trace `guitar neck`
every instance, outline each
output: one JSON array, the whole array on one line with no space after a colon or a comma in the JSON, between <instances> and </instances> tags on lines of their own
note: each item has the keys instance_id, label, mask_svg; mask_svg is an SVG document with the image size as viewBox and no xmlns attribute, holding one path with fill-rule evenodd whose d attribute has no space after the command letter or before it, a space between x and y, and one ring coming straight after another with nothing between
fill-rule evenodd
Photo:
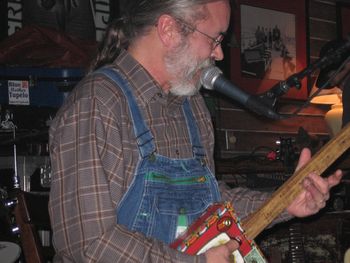
<instances>
[{"instance_id":1,"label":"guitar neck","mask_svg":"<svg viewBox=\"0 0 350 263\"><path fill-rule=\"evenodd\" d=\"M350 147L350 123L346 126L319 151L314 156L307 164L294 173L277 191L272 194L271 198L262 205L261 208L246 218L242 220L242 226L245 231L246 236L251 239L253 239L261 232L281 213L285 210L302 190L303 189L302 184L303 179L308 176L311 172L315 171L320 174L321 174L336 160Z\"/></svg>"}]
</instances>

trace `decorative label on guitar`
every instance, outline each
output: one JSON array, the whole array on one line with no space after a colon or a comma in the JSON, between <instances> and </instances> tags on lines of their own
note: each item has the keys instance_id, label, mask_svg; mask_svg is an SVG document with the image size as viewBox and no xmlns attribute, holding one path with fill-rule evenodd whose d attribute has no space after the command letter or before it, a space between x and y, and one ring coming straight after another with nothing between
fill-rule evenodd
<instances>
[{"instance_id":1,"label":"decorative label on guitar","mask_svg":"<svg viewBox=\"0 0 350 263\"><path fill-rule=\"evenodd\" d=\"M227 202L222 204L218 203L214 204L208 208L206 212L190 226L188 230L171 244L171 247L185 253L192 255L204 253L209 249L223 244L232 239L236 240L240 245L239 249L232 254L232 262L243 263L265 263L266 261L262 254L253 241L247 239L245 236L239 220L236 215L230 203Z\"/></svg>"}]
</instances>

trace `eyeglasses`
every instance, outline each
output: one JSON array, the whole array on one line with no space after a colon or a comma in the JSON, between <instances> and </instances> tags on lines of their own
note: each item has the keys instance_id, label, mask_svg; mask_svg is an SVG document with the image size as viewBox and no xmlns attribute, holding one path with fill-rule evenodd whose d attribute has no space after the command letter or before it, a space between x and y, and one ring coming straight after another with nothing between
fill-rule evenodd
<instances>
[{"instance_id":1,"label":"eyeglasses","mask_svg":"<svg viewBox=\"0 0 350 263\"><path fill-rule=\"evenodd\" d=\"M225 36L225 34L226 33L222 32L216 38L212 37L209 35L199 30L181 19L177 18L174 20L176 20L180 23L188 28L194 32L195 31L205 36L212 41L212 50L215 50L222 42Z\"/></svg>"}]
</instances>

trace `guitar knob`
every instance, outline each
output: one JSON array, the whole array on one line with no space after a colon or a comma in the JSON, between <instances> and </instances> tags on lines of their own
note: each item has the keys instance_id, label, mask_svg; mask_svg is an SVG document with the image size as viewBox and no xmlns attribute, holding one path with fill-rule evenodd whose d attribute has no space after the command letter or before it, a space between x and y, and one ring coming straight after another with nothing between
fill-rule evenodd
<instances>
[{"instance_id":1,"label":"guitar knob","mask_svg":"<svg viewBox=\"0 0 350 263\"><path fill-rule=\"evenodd\" d=\"M20 233L19 227L16 225L15 225L11 227L11 230L12 234L16 235Z\"/></svg>"},{"instance_id":2,"label":"guitar knob","mask_svg":"<svg viewBox=\"0 0 350 263\"><path fill-rule=\"evenodd\" d=\"M5 200L4 205L5 207L11 209L9 208L13 208L17 203L17 200Z\"/></svg>"}]
</instances>

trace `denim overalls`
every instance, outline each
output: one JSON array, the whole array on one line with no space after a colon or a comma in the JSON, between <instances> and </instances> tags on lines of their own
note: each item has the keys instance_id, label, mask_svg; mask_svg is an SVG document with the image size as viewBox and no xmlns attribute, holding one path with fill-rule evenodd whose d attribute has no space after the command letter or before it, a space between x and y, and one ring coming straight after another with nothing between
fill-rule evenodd
<instances>
[{"instance_id":1,"label":"denim overalls","mask_svg":"<svg viewBox=\"0 0 350 263\"><path fill-rule=\"evenodd\" d=\"M125 226L130 230L141 232L147 236L155 238L169 244L175 239L179 224L189 225L204 212L209 205L221 199L216 180L204 162L205 151L201 145L197 126L187 98L183 105L183 111L185 115L193 151L193 158L183 159L172 159L157 154L153 137L149 129L144 121L129 84L121 74L107 68L97 71L104 74L113 80L122 90L127 100L134 128L140 155L140 159L137 165L135 176L128 190L124 195L117 209L117 223Z\"/></svg>"}]
</instances>

